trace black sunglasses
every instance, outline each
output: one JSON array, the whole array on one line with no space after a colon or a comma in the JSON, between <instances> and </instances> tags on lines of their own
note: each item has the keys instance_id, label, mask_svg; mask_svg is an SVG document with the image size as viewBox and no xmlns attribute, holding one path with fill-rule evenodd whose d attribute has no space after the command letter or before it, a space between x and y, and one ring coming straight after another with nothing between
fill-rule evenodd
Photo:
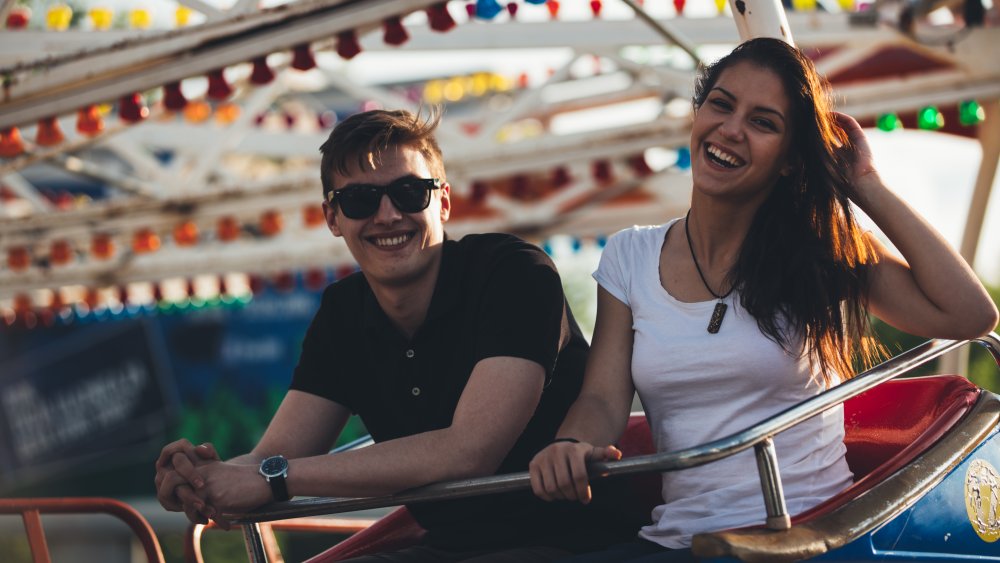
<instances>
[{"instance_id":1,"label":"black sunglasses","mask_svg":"<svg viewBox=\"0 0 1000 563\"><path fill-rule=\"evenodd\" d=\"M329 203L339 205L345 216L352 219L365 219L375 214L379 208L383 195L387 195L394 206L402 213L417 213L427 208L431 198L431 190L438 189L443 185L443 180L435 178L423 178L405 177L396 180L387 185L356 184L328 192L327 197Z\"/></svg>"}]
</instances>

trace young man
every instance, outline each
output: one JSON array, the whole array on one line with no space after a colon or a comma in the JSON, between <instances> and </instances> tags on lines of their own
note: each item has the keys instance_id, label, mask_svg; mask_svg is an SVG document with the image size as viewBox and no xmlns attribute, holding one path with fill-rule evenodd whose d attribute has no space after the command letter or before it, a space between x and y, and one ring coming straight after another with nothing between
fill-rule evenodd
<instances>
[{"instance_id":1,"label":"young man","mask_svg":"<svg viewBox=\"0 0 1000 563\"><path fill-rule=\"evenodd\" d=\"M513 236L498 234L469 235L458 241L447 240L443 227L452 209L440 149L432 135L438 120L424 121L407 111L376 111L356 115L339 124L321 148L325 214L331 233L344 239L361 271L330 286L306 336L291 387L257 447L249 454L221 463L209 445L194 448L184 440L166 446L157 463L158 498L167 510L183 510L193 522L295 496L364 496L383 495L434 482L526 470L530 458L550 441L581 386L587 346L565 302L558 273L545 253ZM579 506L542 503L527 492L411 506L410 510L428 532L422 546L391 556L393 561L547 561L567 554L568 547L595 547L618 532L599 513ZM351 413L358 413L377 443L366 449L327 455Z\"/></svg>"}]
</instances>

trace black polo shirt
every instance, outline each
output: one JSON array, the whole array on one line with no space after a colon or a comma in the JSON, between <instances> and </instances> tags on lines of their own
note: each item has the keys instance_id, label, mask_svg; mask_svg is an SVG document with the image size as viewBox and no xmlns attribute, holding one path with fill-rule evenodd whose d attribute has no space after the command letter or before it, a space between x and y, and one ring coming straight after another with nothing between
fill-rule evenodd
<instances>
[{"instance_id":1,"label":"black polo shirt","mask_svg":"<svg viewBox=\"0 0 1000 563\"><path fill-rule=\"evenodd\" d=\"M485 234L444 241L441 269L425 322L409 340L395 328L380 307L364 276L358 272L326 288L320 308L308 331L290 388L331 399L359 415L376 442L449 427L460 397L476 363L485 358L503 356L525 358L544 366L546 381L540 404L525 430L499 468L498 473L525 471L533 455L550 441L580 389L588 347L564 299L559 276L549 257L536 247L508 234ZM546 503L526 492L408 506L428 534L426 542L443 547L470 548L528 542L560 543L555 537L586 537L593 518L576 503ZM560 349L560 335L568 330L568 342Z\"/></svg>"}]
</instances>

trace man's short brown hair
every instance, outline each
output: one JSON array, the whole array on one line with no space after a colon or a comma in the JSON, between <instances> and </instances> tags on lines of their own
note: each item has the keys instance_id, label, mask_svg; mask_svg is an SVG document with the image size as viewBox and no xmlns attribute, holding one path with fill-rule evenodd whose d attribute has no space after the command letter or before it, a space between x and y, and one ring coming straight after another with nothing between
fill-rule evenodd
<instances>
[{"instance_id":1,"label":"man's short brown hair","mask_svg":"<svg viewBox=\"0 0 1000 563\"><path fill-rule=\"evenodd\" d=\"M324 198L334 189L333 180L334 172L347 176L351 164L356 162L357 170L371 170L378 167L383 153L391 147L404 146L413 148L423 155L434 177L445 180L442 152L433 134L441 119L440 111L432 108L427 118L406 110L373 110L356 114L339 123L321 147L321 176Z\"/></svg>"}]
</instances>

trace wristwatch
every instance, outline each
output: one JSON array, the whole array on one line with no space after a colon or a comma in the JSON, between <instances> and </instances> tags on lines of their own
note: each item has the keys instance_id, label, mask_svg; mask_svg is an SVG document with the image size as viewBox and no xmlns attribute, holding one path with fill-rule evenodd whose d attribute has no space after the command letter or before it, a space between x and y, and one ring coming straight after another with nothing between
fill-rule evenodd
<instances>
[{"instance_id":1,"label":"wristwatch","mask_svg":"<svg viewBox=\"0 0 1000 563\"><path fill-rule=\"evenodd\" d=\"M286 501L290 498L288 492L286 482L288 467L288 461L283 455L276 455L264 459L261 463L259 468L259 472L270 485L274 501L279 502Z\"/></svg>"}]
</instances>

